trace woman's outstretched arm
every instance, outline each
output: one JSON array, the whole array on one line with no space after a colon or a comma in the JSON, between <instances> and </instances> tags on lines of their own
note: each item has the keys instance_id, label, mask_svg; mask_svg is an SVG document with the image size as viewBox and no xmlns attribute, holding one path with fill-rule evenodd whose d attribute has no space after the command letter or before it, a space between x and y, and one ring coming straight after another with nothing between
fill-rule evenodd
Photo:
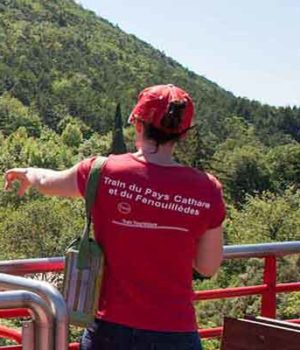
<instances>
[{"instance_id":1,"label":"woman's outstretched arm","mask_svg":"<svg viewBox=\"0 0 300 350\"><path fill-rule=\"evenodd\" d=\"M31 187L35 188L39 192L46 195L69 197L79 197L80 193L77 184L77 165L76 165L69 169L61 171L56 171L48 169L36 168L16 168L8 170L4 175L5 181L4 190L10 190L14 181L19 182L18 196L23 196L26 191Z\"/></svg>"}]
</instances>

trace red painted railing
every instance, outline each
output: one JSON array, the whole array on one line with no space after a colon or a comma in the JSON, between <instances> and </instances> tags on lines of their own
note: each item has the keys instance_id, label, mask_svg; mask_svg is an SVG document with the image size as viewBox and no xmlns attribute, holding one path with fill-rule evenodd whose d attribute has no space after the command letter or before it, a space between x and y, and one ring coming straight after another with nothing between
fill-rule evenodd
<instances>
[{"instance_id":1,"label":"red painted railing","mask_svg":"<svg viewBox=\"0 0 300 350\"><path fill-rule=\"evenodd\" d=\"M231 298L256 295L260 295L262 299L260 315L265 317L276 318L276 297L278 293L284 293L300 291L300 282L284 283L277 283L277 262L276 257L285 255L300 254L300 242L287 242L283 243L278 243L254 245L234 246L229 246L225 247L225 259L246 258L256 257L265 259L263 280L261 285L211 290L195 291L194 296L194 302L205 300ZM0 272L22 275L30 273L53 272L62 272L64 263L63 258L50 258L48 259L37 259L19 260L0 262ZM0 337L14 340L18 343L21 344L21 333L13 329L9 329L6 327L0 327ZM13 310L0 310L0 318L12 318L28 316L29 315L26 309L15 309ZM199 333L202 338L207 338L220 337L222 333L222 327L218 327L207 329L199 329ZM0 349L23 349L20 344L15 346L2 346ZM78 343L71 343L68 349L78 349ZM288 320L289 322L300 323L300 318L298 319Z\"/></svg>"},{"instance_id":2,"label":"red painted railing","mask_svg":"<svg viewBox=\"0 0 300 350\"><path fill-rule=\"evenodd\" d=\"M196 291L194 294L194 301L219 299L239 297L257 295L261 295L262 299L261 306L261 316L272 318L276 318L276 297L278 293L283 293L300 291L300 282L277 284L276 281L277 269L275 256L267 256L265 259L263 285L250 286L231 288L202 291ZM203 329L199 329L199 333L202 338L206 338L221 337L223 328L218 326L217 328ZM299 319L286 320L295 323L300 323L300 317Z\"/></svg>"}]
</instances>

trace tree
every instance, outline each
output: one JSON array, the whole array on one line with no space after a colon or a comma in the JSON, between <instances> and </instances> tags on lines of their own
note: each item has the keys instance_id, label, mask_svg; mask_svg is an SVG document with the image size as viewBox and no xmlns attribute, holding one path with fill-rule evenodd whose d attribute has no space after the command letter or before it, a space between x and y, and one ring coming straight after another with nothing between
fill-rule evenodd
<instances>
[{"instance_id":1,"label":"tree","mask_svg":"<svg viewBox=\"0 0 300 350\"><path fill-rule=\"evenodd\" d=\"M126 153L127 149L124 140L123 129L123 125L121 111L120 103L118 103L116 109L114 121L114 126L112 136L112 148L111 152L114 154L119 154Z\"/></svg>"},{"instance_id":2,"label":"tree","mask_svg":"<svg viewBox=\"0 0 300 350\"><path fill-rule=\"evenodd\" d=\"M109 132L108 133L103 135L99 135L98 133L93 133L93 134L90 138L86 140L79 146L78 151L78 155L79 159L81 159L95 155L108 156L111 150L111 144L112 134L113 133Z\"/></svg>"},{"instance_id":3,"label":"tree","mask_svg":"<svg viewBox=\"0 0 300 350\"><path fill-rule=\"evenodd\" d=\"M263 150L255 146L250 145L246 145L241 147L236 147L231 150L224 149L221 147L215 154L211 165L219 179L222 181L228 199L234 202L234 204L239 206L243 204L249 194L253 195L272 188L270 171L266 162Z\"/></svg>"},{"instance_id":4,"label":"tree","mask_svg":"<svg viewBox=\"0 0 300 350\"><path fill-rule=\"evenodd\" d=\"M78 125L71 124L67 124L67 125L62 134L62 139L65 144L70 147L76 148L81 144L83 137L80 129Z\"/></svg>"},{"instance_id":5,"label":"tree","mask_svg":"<svg viewBox=\"0 0 300 350\"><path fill-rule=\"evenodd\" d=\"M1 259L11 259L58 256L62 255L69 244L72 240L81 234L82 228L84 223L81 202L75 200L71 201L54 198L39 198L24 203L17 208L11 208L9 207L0 209L0 231Z\"/></svg>"},{"instance_id":6,"label":"tree","mask_svg":"<svg viewBox=\"0 0 300 350\"><path fill-rule=\"evenodd\" d=\"M300 191L289 188L282 194L275 194L268 191L258 196L248 196L242 210L233 209L231 210L229 219L226 224L227 239L229 244L254 243L259 243L277 241L296 240L300 240L300 211L299 207L300 195Z\"/></svg>"},{"instance_id":7,"label":"tree","mask_svg":"<svg viewBox=\"0 0 300 350\"><path fill-rule=\"evenodd\" d=\"M270 167L272 174L272 179L275 185L277 190L282 190L286 189L289 185L293 184L299 187L300 183L300 145L297 143L291 143L293 144L281 145L273 148L268 152L267 157L267 161Z\"/></svg>"},{"instance_id":8,"label":"tree","mask_svg":"<svg viewBox=\"0 0 300 350\"><path fill-rule=\"evenodd\" d=\"M36 136L40 136L41 126L41 122L36 114L32 112L29 108L24 106L17 98L12 97L9 93L5 93L4 95L0 96L0 129L5 135L9 135L21 127L25 127L29 135Z\"/></svg>"}]
</instances>

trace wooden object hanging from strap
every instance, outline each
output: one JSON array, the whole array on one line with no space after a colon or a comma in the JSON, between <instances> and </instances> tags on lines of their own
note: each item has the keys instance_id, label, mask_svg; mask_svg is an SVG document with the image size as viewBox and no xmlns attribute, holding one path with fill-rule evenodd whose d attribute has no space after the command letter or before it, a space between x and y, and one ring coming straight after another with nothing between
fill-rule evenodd
<instances>
[{"instance_id":1,"label":"wooden object hanging from strap","mask_svg":"<svg viewBox=\"0 0 300 350\"><path fill-rule=\"evenodd\" d=\"M91 211L96 198L97 189L99 184L101 170L107 158L102 157L98 157L93 164L89 174L85 194L86 221L82 235L70 244L65 254L65 261L64 278L63 293L69 312L70 323L77 326L86 327L94 320L98 305L104 264L104 256L101 248L94 239L90 237L91 225Z\"/></svg>"}]
</instances>

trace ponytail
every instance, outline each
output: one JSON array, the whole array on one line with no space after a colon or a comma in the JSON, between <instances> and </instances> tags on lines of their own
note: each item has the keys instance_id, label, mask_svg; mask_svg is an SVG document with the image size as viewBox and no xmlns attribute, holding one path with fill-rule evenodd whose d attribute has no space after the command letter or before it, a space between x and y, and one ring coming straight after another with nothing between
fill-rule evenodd
<instances>
[{"instance_id":1,"label":"ponytail","mask_svg":"<svg viewBox=\"0 0 300 350\"><path fill-rule=\"evenodd\" d=\"M160 123L162 127L170 130L170 132L177 129L180 124L181 124L184 110L186 106L186 102L176 101L170 103L167 113L162 118Z\"/></svg>"},{"instance_id":2,"label":"ponytail","mask_svg":"<svg viewBox=\"0 0 300 350\"><path fill-rule=\"evenodd\" d=\"M163 116L160 122L161 128L154 127L153 125L142 121L144 128L144 136L148 139L155 141L156 145L156 152L160 145L162 145L168 142L175 142L179 141L182 136L189 130L193 128L193 126L187 128L180 132L176 131L182 122L183 115L186 105L186 101L175 101L170 103L167 113Z\"/></svg>"}]
</instances>

